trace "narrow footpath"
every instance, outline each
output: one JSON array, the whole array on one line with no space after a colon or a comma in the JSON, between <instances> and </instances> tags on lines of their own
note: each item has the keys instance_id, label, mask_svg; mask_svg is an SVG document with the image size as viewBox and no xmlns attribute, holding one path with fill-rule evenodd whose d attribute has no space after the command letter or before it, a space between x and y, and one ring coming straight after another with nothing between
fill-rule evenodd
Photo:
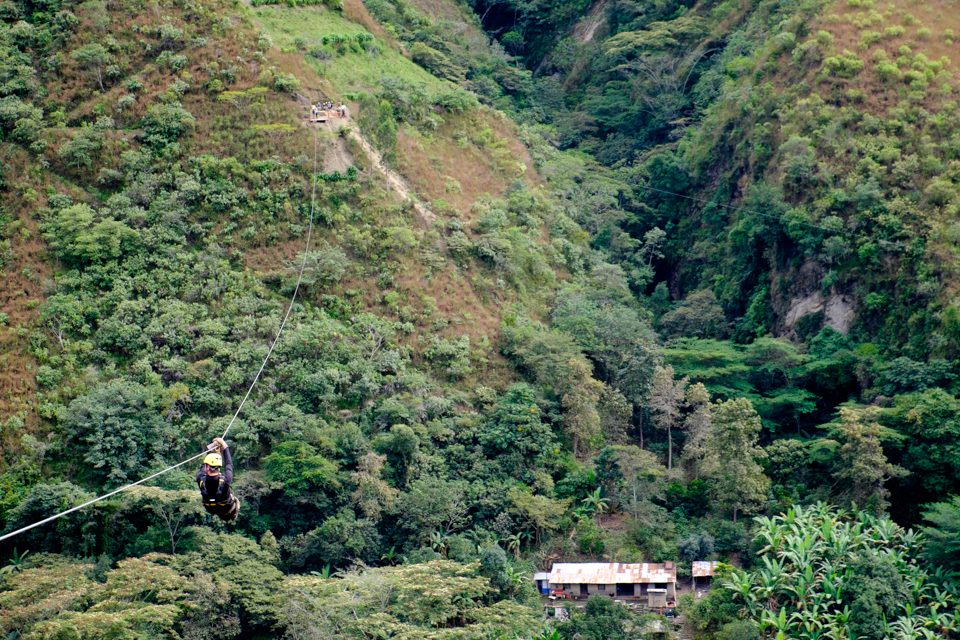
<instances>
[{"instance_id":1,"label":"narrow footpath","mask_svg":"<svg viewBox=\"0 0 960 640\"><path fill-rule=\"evenodd\" d=\"M426 228L431 228L437 217L428 207L417 198L409 184L401 175L384 164L381 153L363 136L355 122L349 116L343 117L328 117L326 122L311 122L311 109L312 105L310 99L298 93L296 98L304 110L303 121L305 127L317 128L331 133L335 136L339 134L341 127L347 128L347 138L355 140L370 160L374 170L384 176L387 182L389 189L397 193L402 199L411 201L417 218L420 224ZM349 153L343 148L344 153Z\"/></svg>"}]
</instances>

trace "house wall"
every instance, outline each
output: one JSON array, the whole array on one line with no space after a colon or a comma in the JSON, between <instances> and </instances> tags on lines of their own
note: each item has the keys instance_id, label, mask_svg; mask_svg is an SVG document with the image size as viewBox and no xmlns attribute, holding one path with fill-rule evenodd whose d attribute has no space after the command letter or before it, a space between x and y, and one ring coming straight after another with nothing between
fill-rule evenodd
<instances>
[{"instance_id":1,"label":"house wall","mask_svg":"<svg viewBox=\"0 0 960 640\"><path fill-rule=\"evenodd\" d=\"M649 588L667 588L667 598L673 601L676 597L676 584L672 582L670 583L651 584L645 583L637 583L635 587L635 597L646 596ZM616 584L605 585L606 591L601 591L598 584L587 584L587 596L598 594L609 596L616 596ZM573 596L581 596L580 584L572 584L566 585L551 582L548 589L562 589L566 588L566 592Z\"/></svg>"}]
</instances>

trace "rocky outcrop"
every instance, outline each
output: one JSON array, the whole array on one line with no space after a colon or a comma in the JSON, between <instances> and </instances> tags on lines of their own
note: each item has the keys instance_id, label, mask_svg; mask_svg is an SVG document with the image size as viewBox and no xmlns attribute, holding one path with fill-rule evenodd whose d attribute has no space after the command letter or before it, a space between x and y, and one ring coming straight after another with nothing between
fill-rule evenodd
<instances>
[{"instance_id":1,"label":"rocky outcrop","mask_svg":"<svg viewBox=\"0 0 960 640\"><path fill-rule=\"evenodd\" d=\"M809 314L824 311L824 324L845 335L849 332L855 317L854 302L846 296L838 294L825 297L818 291L804 297L792 299L784 320L784 326L788 331L792 329L799 319Z\"/></svg>"}]
</instances>

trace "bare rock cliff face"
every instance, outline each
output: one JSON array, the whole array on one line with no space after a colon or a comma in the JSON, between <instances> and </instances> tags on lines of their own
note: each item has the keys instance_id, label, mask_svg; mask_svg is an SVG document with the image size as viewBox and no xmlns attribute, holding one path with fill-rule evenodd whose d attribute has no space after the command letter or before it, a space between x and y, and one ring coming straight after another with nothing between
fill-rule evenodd
<instances>
[{"instance_id":1,"label":"bare rock cliff face","mask_svg":"<svg viewBox=\"0 0 960 640\"><path fill-rule=\"evenodd\" d=\"M806 315L823 312L823 324L847 336L856 317L854 300L845 294L835 293L824 297L820 289L821 274L817 264L808 260L799 270L792 287L794 294L785 313L781 317L782 319L777 336L786 337L793 333L797 322Z\"/></svg>"}]
</instances>

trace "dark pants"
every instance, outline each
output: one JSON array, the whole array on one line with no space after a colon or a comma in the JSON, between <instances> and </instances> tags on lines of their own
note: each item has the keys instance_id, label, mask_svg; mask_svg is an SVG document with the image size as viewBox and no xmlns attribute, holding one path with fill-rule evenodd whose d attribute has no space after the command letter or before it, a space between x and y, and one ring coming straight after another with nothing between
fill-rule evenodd
<instances>
[{"instance_id":1,"label":"dark pants","mask_svg":"<svg viewBox=\"0 0 960 640\"><path fill-rule=\"evenodd\" d=\"M212 507L205 507L208 513L218 516L222 521L235 521L238 516L240 508L240 503L236 496L231 496L231 503L228 505Z\"/></svg>"}]
</instances>

